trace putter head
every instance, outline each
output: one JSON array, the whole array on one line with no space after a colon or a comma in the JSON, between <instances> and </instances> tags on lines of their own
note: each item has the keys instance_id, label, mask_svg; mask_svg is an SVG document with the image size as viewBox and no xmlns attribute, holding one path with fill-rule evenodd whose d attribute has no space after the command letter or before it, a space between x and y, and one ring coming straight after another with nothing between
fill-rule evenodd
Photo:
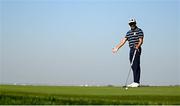
<instances>
[{"instance_id":1,"label":"putter head","mask_svg":"<svg viewBox=\"0 0 180 106\"><path fill-rule=\"evenodd\" d=\"M123 86L121 87L126 88L128 86Z\"/></svg>"}]
</instances>

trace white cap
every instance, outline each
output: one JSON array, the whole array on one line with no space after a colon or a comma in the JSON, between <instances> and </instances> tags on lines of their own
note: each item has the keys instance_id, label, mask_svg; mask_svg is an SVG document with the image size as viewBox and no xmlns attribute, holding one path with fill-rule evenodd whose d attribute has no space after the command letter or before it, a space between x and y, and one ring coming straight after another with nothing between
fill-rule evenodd
<instances>
[{"instance_id":1,"label":"white cap","mask_svg":"<svg viewBox=\"0 0 180 106\"><path fill-rule=\"evenodd\" d=\"M128 23L136 23L136 21L133 17L132 19L130 19Z\"/></svg>"}]
</instances>

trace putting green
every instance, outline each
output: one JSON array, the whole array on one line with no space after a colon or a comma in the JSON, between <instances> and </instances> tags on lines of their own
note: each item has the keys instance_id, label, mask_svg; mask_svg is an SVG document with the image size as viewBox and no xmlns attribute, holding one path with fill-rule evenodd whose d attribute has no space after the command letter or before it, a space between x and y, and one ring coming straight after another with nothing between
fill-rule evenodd
<instances>
[{"instance_id":1,"label":"putting green","mask_svg":"<svg viewBox=\"0 0 180 106\"><path fill-rule=\"evenodd\" d=\"M95 104L97 105L102 104L106 105L107 104L165 104L180 104L180 86L164 86L152 87L148 87L130 88L126 90L125 88L119 87L91 87L69 86L28 86L6 85L0 85L0 101L1 105L6 104L18 104L16 105L23 104L50 104L63 104L61 105L71 104L78 105L83 104L87 105L88 104Z\"/></svg>"}]
</instances>

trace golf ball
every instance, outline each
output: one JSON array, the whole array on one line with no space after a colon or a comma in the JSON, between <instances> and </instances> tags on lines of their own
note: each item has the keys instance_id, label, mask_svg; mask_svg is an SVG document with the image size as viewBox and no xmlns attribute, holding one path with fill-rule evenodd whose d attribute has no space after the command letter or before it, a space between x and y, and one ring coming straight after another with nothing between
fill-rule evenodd
<instances>
[{"instance_id":1,"label":"golf ball","mask_svg":"<svg viewBox=\"0 0 180 106\"><path fill-rule=\"evenodd\" d=\"M125 89L127 90L129 88L126 87Z\"/></svg>"}]
</instances>

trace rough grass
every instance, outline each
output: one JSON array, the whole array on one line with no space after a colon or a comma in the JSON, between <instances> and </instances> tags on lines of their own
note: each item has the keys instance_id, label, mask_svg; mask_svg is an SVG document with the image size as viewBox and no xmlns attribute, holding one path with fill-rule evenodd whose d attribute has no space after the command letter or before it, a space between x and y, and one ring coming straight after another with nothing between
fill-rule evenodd
<instances>
[{"instance_id":1,"label":"rough grass","mask_svg":"<svg viewBox=\"0 0 180 106\"><path fill-rule=\"evenodd\" d=\"M45 105L43 104L49 105L53 104L66 105L107 105L112 104L110 105L127 104L141 104L148 105L146 104L157 105L163 105L176 104L176 105L180 104L180 88L179 86L175 87L166 87L168 86L160 87L148 87L130 88L126 90L120 87L89 87L67 86L24 86L4 85L0 85L0 104L3 105L9 104L14 105L12 104L21 105L21 104L28 105Z\"/></svg>"}]
</instances>

